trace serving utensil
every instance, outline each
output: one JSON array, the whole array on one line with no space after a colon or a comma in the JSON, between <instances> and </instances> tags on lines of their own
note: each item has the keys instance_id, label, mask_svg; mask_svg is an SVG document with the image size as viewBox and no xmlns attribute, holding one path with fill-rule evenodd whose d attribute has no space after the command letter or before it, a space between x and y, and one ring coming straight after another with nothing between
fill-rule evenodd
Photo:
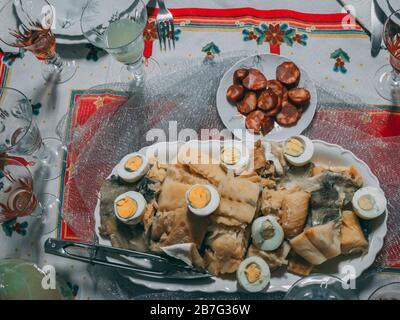
<instances>
[{"instance_id":1,"label":"serving utensil","mask_svg":"<svg viewBox=\"0 0 400 320\"><path fill-rule=\"evenodd\" d=\"M165 5L164 0L158 0L159 11L156 17L156 22L159 41L161 50L162 50L167 51L167 46L166 44L168 40L168 48L171 49L171 41L172 39L173 49L175 49L174 25L173 14L167 9Z\"/></svg>"},{"instance_id":2,"label":"serving utensil","mask_svg":"<svg viewBox=\"0 0 400 320\"><path fill-rule=\"evenodd\" d=\"M191 267L176 259L170 257L147 253L99 245L54 239L46 239L44 247L46 253L87 263L100 265L132 272L140 276L158 279L165 279L186 280L203 279L210 278L212 275L204 271Z\"/></svg>"}]
</instances>

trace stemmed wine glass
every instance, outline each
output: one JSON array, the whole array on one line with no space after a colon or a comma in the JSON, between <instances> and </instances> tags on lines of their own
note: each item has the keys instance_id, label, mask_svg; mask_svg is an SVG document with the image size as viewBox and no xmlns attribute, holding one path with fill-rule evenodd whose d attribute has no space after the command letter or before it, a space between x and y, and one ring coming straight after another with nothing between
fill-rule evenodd
<instances>
[{"instance_id":1,"label":"stemmed wine glass","mask_svg":"<svg viewBox=\"0 0 400 320\"><path fill-rule=\"evenodd\" d=\"M381 67L377 72L375 76L375 87L380 96L389 101L397 100L396 96L400 94L400 9L391 14L385 22L383 34L384 42L390 54L390 64Z\"/></svg>"},{"instance_id":2,"label":"stemmed wine glass","mask_svg":"<svg viewBox=\"0 0 400 320\"><path fill-rule=\"evenodd\" d=\"M143 84L145 72L144 71L143 55L144 45L143 32L147 22L147 10L145 4L140 0L121 0L117 1L99 0L90 0L84 10L81 17L81 25L82 33L88 41L97 47L104 49L109 53L118 61L125 65L122 69L120 75L120 81L136 86L140 86ZM157 68L157 63L151 59L146 64L146 70Z\"/></svg>"},{"instance_id":3,"label":"stemmed wine glass","mask_svg":"<svg viewBox=\"0 0 400 320\"><path fill-rule=\"evenodd\" d=\"M35 194L33 178L31 173L27 167L15 159L11 158L2 158L0 161L0 224L18 217L33 216L41 219L43 226L43 233L46 234L50 233L56 229L57 223L56 211L60 204L59 198L51 194Z\"/></svg>"},{"instance_id":4,"label":"stemmed wine glass","mask_svg":"<svg viewBox=\"0 0 400 320\"><path fill-rule=\"evenodd\" d=\"M74 292L63 277L56 273L55 288L47 288L43 286L43 280L46 276L46 272L34 263L25 260L9 257L0 259L0 300L74 300Z\"/></svg>"},{"instance_id":5,"label":"stemmed wine glass","mask_svg":"<svg viewBox=\"0 0 400 320\"><path fill-rule=\"evenodd\" d=\"M56 39L51 29L55 22L55 14L53 7L45 0L10 0L0 10L0 40L9 46L27 50L33 53L39 61L43 61L42 66L42 72L43 78L47 81L52 81L58 83L62 83L67 81L73 77L77 68L75 61L64 61L56 52Z\"/></svg>"},{"instance_id":6,"label":"stemmed wine glass","mask_svg":"<svg viewBox=\"0 0 400 320\"><path fill-rule=\"evenodd\" d=\"M58 178L61 172L60 167L63 163L64 147L59 139L53 138L42 139L38 126L33 120L32 107L26 96L18 90L11 88L4 87L0 89L0 154L7 153L31 157L35 160L37 171L43 180L52 180Z\"/></svg>"}]
</instances>

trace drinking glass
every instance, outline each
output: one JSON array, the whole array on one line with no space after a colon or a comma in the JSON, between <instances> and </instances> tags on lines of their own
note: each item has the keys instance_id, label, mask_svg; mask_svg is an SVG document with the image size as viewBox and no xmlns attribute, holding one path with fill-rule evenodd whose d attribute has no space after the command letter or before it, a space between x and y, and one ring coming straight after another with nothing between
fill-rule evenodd
<instances>
[{"instance_id":1,"label":"drinking glass","mask_svg":"<svg viewBox=\"0 0 400 320\"><path fill-rule=\"evenodd\" d=\"M55 288L49 287L43 285L43 280L46 275L45 271L40 268L34 263L19 259L8 258L0 260L0 300L74 300L74 295L73 291L66 281L59 276L57 272L55 275Z\"/></svg>"},{"instance_id":2,"label":"drinking glass","mask_svg":"<svg viewBox=\"0 0 400 320\"><path fill-rule=\"evenodd\" d=\"M28 168L20 162L12 158L2 158L0 161L0 224L18 217L32 216L41 219L43 233L48 234L55 230L57 225L57 218L56 213L60 203L59 199L55 196L50 194L36 194L34 191L34 186L32 174Z\"/></svg>"},{"instance_id":3,"label":"drinking glass","mask_svg":"<svg viewBox=\"0 0 400 320\"><path fill-rule=\"evenodd\" d=\"M311 276L303 278L297 281L289 290L284 299L287 300L357 300L357 297L352 289L346 289L345 284L342 280L336 277L328 275L311 275Z\"/></svg>"},{"instance_id":4,"label":"drinking glass","mask_svg":"<svg viewBox=\"0 0 400 320\"><path fill-rule=\"evenodd\" d=\"M5 153L9 153L24 156L32 157L35 161L38 172L43 180L52 180L58 178L61 172L60 167L63 162L64 148L60 140L53 138L42 139L41 135L36 123L33 120L32 107L26 96L18 90L11 88L4 87L0 89L0 154Z\"/></svg>"},{"instance_id":5,"label":"drinking glass","mask_svg":"<svg viewBox=\"0 0 400 320\"><path fill-rule=\"evenodd\" d=\"M52 31L55 21L55 13L53 7L45 0L10 0L0 10L0 40L6 44L12 47L28 50L34 54L38 60L42 61L42 75L45 80L60 83L66 82L74 76L77 68L75 61L64 61L56 52L56 39Z\"/></svg>"},{"instance_id":6,"label":"drinking glass","mask_svg":"<svg viewBox=\"0 0 400 320\"><path fill-rule=\"evenodd\" d=\"M391 14L385 22L383 34L384 42L390 55L390 64L381 67L376 73L374 81L376 90L380 96L387 100L392 101L399 99L395 98L399 95L400 89L400 9Z\"/></svg>"},{"instance_id":7,"label":"drinking glass","mask_svg":"<svg viewBox=\"0 0 400 320\"><path fill-rule=\"evenodd\" d=\"M109 53L118 61L124 64L120 74L120 81L138 86L142 86L144 79L144 62L143 55L144 45L143 32L147 22L147 10L145 4L140 0L121 0L117 1L99 0L91 0L84 9L81 18L81 26L82 32L86 39L95 46L104 49ZM147 70L155 67L156 62L150 59L147 66Z\"/></svg>"},{"instance_id":8,"label":"drinking glass","mask_svg":"<svg viewBox=\"0 0 400 320\"><path fill-rule=\"evenodd\" d=\"M400 300L400 282L394 282L382 286L377 289L372 293L368 299L369 300Z\"/></svg>"}]
</instances>

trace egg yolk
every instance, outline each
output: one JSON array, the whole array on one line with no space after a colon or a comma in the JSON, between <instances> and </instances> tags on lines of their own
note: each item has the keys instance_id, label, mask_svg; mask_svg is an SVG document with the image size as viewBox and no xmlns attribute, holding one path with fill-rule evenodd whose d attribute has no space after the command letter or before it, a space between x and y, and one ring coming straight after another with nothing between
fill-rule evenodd
<instances>
[{"instance_id":1,"label":"egg yolk","mask_svg":"<svg viewBox=\"0 0 400 320\"><path fill-rule=\"evenodd\" d=\"M132 157L126 161L125 165L125 169L130 172L133 172L138 170L142 164L143 162L142 158L139 156L134 156Z\"/></svg>"},{"instance_id":2,"label":"egg yolk","mask_svg":"<svg viewBox=\"0 0 400 320\"><path fill-rule=\"evenodd\" d=\"M227 149L223 149L221 153L221 161L226 164L231 165L232 165L236 164L239 160L241 156L241 151L236 148L225 148Z\"/></svg>"},{"instance_id":3,"label":"egg yolk","mask_svg":"<svg viewBox=\"0 0 400 320\"><path fill-rule=\"evenodd\" d=\"M261 279L261 269L254 263L253 263L249 265L245 270L246 277L249 283L253 283Z\"/></svg>"},{"instance_id":4,"label":"egg yolk","mask_svg":"<svg viewBox=\"0 0 400 320\"><path fill-rule=\"evenodd\" d=\"M124 197L118 201L116 205L117 209L117 212L120 217L124 219L127 219L131 217L136 213L137 209L137 202L133 199L129 197Z\"/></svg>"},{"instance_id":5,"label":"egg yolk","mask_svg":"<svg viewBox=\"0 0 400 320\"><path fill-rule=\"evenodd\" d=\"M359 205L361 209L368 211L373 209L375 204L375 201L372 196L368 195L363 195L365 196L361 196L358 201L358 205Z\"/></svg>"},{"instance_id":6,"label":"egg yolk","mask_svg":"<svg viewBox=\"0 0 400 320\"><path fill-rule=\"evenodd\" d=\"M193 187L189 193L189 197L188 197L190 204L193 208L203 208L210 202L211 198L211 194L209 190L205 187L201 186L195 186L197 187Z\"/></svg>"},{"instance_id":7,"label":"egg yolk","mask_svg":"<svg viewBox=\"0 0 400 320\"><path fill-rule=\"evenodd\" d=\"M304 145L299 139L293 138L291 138L285 143L284 148L284 152L289 155L291 156L298 157L303 154L305 150Z\"/></svg>"},{"instance_id":8,"label":"egg yolk","mask_svg":"<svg viewBox=\"0 0 400 320\"><path fill-rule=\"evenodd\" d=\"M262 228L262 236L264 240L268 240L273 238L275 235L275 230L271 222L267 220L267 221L264 222Z\"/></svg>"}]
</instances>

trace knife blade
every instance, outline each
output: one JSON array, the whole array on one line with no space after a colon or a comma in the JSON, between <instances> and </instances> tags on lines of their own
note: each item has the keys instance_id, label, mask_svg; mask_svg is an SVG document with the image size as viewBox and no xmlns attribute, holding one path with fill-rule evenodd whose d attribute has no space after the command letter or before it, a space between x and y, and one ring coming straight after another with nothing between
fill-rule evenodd
<instances>
[{"instance_id":1,"label":"knife blade","mask_svg":"<svg viewBox=\"0 0 400 320\"><path fill-rule=\"evenodd\" d=\"M381 16L378 11L378 5L376 2L376 0L372 0L371 3L371 53L372 57L376 57L379 53L381 49L382 40L383 36L383 31L384 27L383 23L379 18L379 16Z\"/></svg>"}]
</instances>

